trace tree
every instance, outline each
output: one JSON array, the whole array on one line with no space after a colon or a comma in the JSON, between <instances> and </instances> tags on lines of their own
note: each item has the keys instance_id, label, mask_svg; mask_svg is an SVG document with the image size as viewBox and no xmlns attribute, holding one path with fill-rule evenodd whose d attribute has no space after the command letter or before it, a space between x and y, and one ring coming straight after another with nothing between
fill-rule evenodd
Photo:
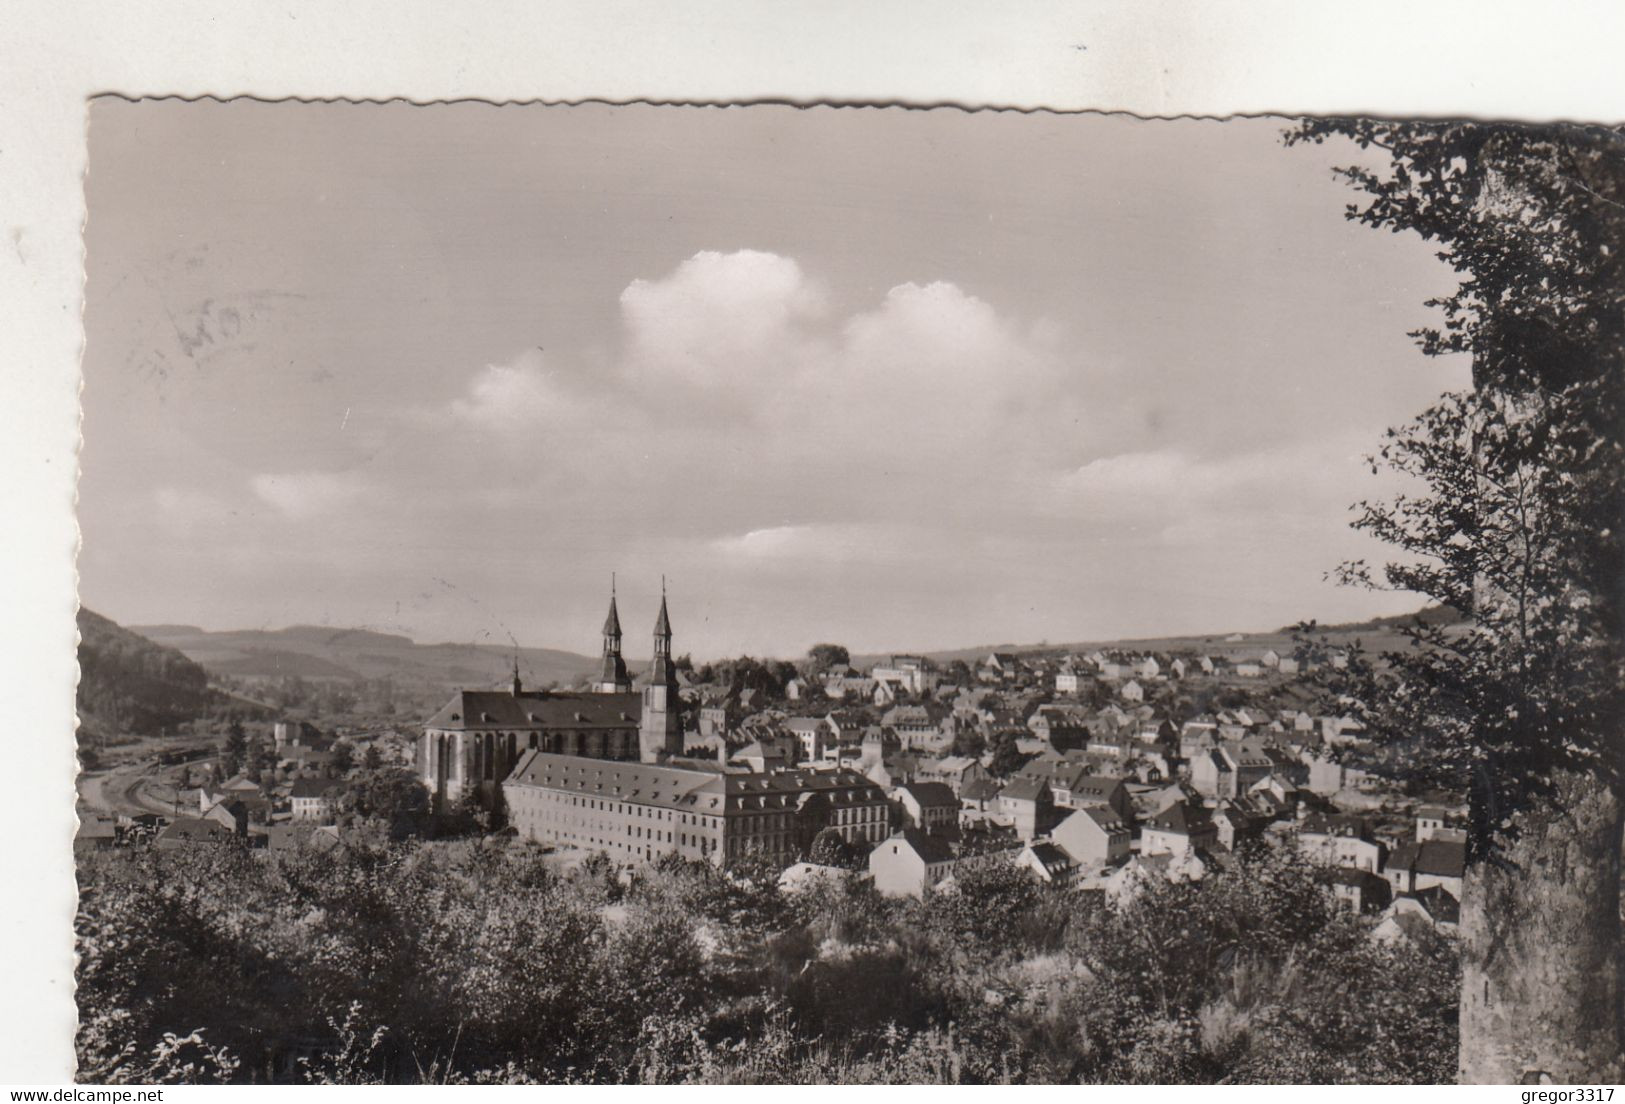
<instances>
[{"instance_id":1,"label":"tree","mask_svg":"<svg viewBox=\"0 0 1625 1104\"><path fill-rule=\"evenodd\" d=\"M839 867L845 869L859 869L867 866L867 853L848 842L833 828L828 827L819 831L813 840L808 853L808 861L821 865Z\"/></svg>"},{"instance_id":2,"label":"tree","mask_svg":"<svg viewBox=\"0 0 1625 1104\"><path fill-rule=\"evenodd\" d=\"M986 740L979 728L963 723L956 728L952 749L952 755L979 758L986 748Z\"/></svg>"},{"instance_id":3,"label":"tree","mask_svg":"<svg viewBox=\"0 0 1625 1104\"><path fill-rule=\"evenodd\" d=\"M244 768L248 749L246 734L240 721L232 720L220 750L220 765L223 775L227 778L234 777Z\"/></svg>"},{"instance_id":4,"label":"tree","mask_svg":"<svg viewBox=\"0 0 1625 1104\"><path fill-rule=\"evenodd\" d=\"M1007 730L997 733L992 741L993 750L989 768L991 773L1000 777L1009 777L1021 769L1029 758L1018 749L1016 736L1013 732Z\"/></svg>"},{"instance_id":5,"label":"tree","mask_svg":"<svg viewBox=\"0 0 1625 1104\"><path fill-rule=\"evenodd\" d=\"M378 769L383 765L383 757L375 743L368 743L362 757L362 768L371 772Z\"/></svg>"},{"instance_id":6,"label":"tree","mask_svg":"<svg viewBox=\"0 0 1625 1104\"><path fill-rule=\"evenodd\" d=\"M1514 1081L1536 1069L1565 1084L1618 1079L1621 1059L1620 898L1622 741L1621 580L1625 575L1619 510L1625 501L1625 271L1625 134L1601 128L1331 120L1306 123L1287 133L1288 144L1344 137L1387 163L1339 170L1365 197L1347 216L1371 227L1419 234L1461 278L1455 292L1432 301L1443 322L1413 335L1427 355L1466 354L1472 358L1472 385L1389 433L1378 463L1420 480L1421 493L1360 506L1356 525L1397 549L1403 558L1376 571L1361 562L1344 566L1345 581L1417 592L1468 614L1464 629L1420 621L1404 629L1413 647L1356 665L1330 686L1428 778L1468 787L1472 815L1468 871L1464 891L1460 1073L1463 1081Z\"/></svg>"},{"instance_id":7,"label":"tree","mask_svg":"<svg viewBox=\"0 0 1625 1104\"><path fill-rule=\"evenodd\" d=\"M362 818L379 822L385 827L391 838L402 839L422 833L429 819L430 807L428 791L410 771L402 768L388 768L359 774L339 800L341 809Z\"/></svg>"},{"instance_id":8,"label":"tree","mask_svg":"<svg viewBox=\"0 0 1625 1104\"><path fill-rule=\"evenodd\" d=\"M850 664L850 655L847 648L839 644L822 643L815 645L808 651L804 668L809 678L817 678L834 666Z\"/></svg>"},{"instance_id":9,"label":"tree","mask_svg":"<svg viewBox=\"0 0 1625 1104\"><path fill-rule=\"evenodd\" d=\"M331 769L338 775L346 774L354 765L354 747L346 741L340 740L333 744L328 762Z\"/></svg>"}]
</instances>

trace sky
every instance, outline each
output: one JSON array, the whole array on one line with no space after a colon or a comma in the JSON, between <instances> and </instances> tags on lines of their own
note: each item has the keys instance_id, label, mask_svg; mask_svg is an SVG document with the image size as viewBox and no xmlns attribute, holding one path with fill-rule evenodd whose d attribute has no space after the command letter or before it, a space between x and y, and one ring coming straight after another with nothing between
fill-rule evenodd
<instances>
[{"instance_id":1,"label":"sky","mask_svg":"<svg viewBox=\"0 0 1625 1104\"><path fill-rule=\"evenodd\" d=\"M1383 434L1468 377L1462 360L1423 358L1406 333L1431 320L1424 301L1453 283L1425 243L1356 226L1342 215L1355 196L1331 171L1364 156L1350 147L1283 147L1281 119L1146 121L1123 116L855 108L326 104L101 100L91 106L79 566L84 604L125 624L184 623L220 630L314 624L402 633L420 641L515 642L595 653L613 572L630 657L644 656L665 576L678 654L796 656L820 640L874 652L1268 629L1310 617L1333 622L1418 608L1419 596L1358 592L1327 580L1338 562L1384 551L1349 527L1351 503L1397 489L1365 462Z\"/></svg>"}]
</instances>

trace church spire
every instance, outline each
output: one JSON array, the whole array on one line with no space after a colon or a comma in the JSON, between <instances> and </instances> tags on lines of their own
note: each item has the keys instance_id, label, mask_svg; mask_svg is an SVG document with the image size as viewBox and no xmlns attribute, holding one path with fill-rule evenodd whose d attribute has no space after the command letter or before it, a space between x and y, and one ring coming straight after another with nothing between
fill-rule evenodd
<instances>
[{"instance_id":1,"label":"church spire","mask_svg":"<svg viewBox=\"0 0 1625 1104\"><path fill-rule=\"evenodd\" d=\"M654 649L651 681L675 686L675 670L673 666L671 650L672 634L665 593L665 579L662 575L662 599L654 630Z\"/></svg>"},{"instance_id":2,"label":"church spire","mask_svg":"<svg viewBox=\"0 0 1625 1104\"><path fill-rule=\"evenodd\" d=\"M671 653L672 634L665 593L665 580L663 575L661 604L654 630L654 656L648 682L643 689L640 731L640 758L645 762L662 762L684 754L684 745L680 716L679 687Z\"/></svg>"},{"instance_id":3,"label":"church spire","mask_svg":"<svg viewBox=\"0 0 1625 1104\"><path fill-rule=\"evenodd\" d=\"M519 672L517 652L513 658L512 691L513 696L517 698L522 694L522 685Z\"/></svg>"},{"instance_id":4,"label":"church spire","mask_svg":"<svg viewBox=\"0 0 1625 1104\"><path fill-rule=\"evenodd\" d=\"M672 634L667 610L665 578L662 574L662 600L654 631L657 640L656 653L660 654L659 640L664 639L666 646L666 651L669 655L669 647Z\"/></svg>"},{"instance_id":5,"label":"church spire","mask_svg":"<svg viewBox=\"0 0 1625 1104\"><path fill-rule=\"evenodd\" d=\"M614 577L612 573L612 589L611 600L603 631L603 661L600 679L594 688L600 693L619 693L628 692L633 688L621 651L622 632L618 616Z\"/></svg>"}]
</instances>

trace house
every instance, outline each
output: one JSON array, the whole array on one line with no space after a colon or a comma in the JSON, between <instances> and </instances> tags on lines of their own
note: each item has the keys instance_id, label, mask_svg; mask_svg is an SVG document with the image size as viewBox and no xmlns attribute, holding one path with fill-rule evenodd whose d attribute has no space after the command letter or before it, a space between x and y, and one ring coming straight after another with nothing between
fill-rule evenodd
<instances>
[{"instance_id":1,"label":"house","mask_svg":"<svg viewBox=\"0 0 1625 1104\"><path fill-rule=\"evenodd\" d=\"M914 781L919 771L918 759L906 753L900 753L871 766L865 774L869 779L884 788L889 789Z\"/></svg>"},{"instance_id":2,"label":"house","mask_svg":"<svg viewBox=\"0 0 1625 1104\"><path fill-rule=\"evenodd\" d=\"M1273 668L1278 668L1281 658L1277 652L1272 649L1268 649L1262 655L1259 660L1259 664L1264 667Z\"/></svg>"},{"instance_id":3,"label":"house","mask_svg":"<svg viewBox=\"0 0 1625 1104\"><path fill-rule=\"evenodd\" d=\"M698 714L698 725L700 734L704 737L726 739L730 733L736 719L734 710L725 700L709 702L701 707Z\"/></svg>"},{"instance_id":4,"label":"house","mask_svg":"<svg viewBox=\"0 0 1625 1104\"><path fill-rule=\"evenodd\" d=\"M321 826L308 822L290 822L271 826L267 829L265 845L268 851L286 851L307 848L318 851L328 851L342 842L343 830L335 826Z\"/></svg>"},{"instance_id":5,"label":"house","mask_svg":"<svg viewBox=\"0 0 1625 1104\"><path fill-rule=\"evenodd\" d=\"M1001 786L990 777L980 777L969 782L959 791L960 807L960 822L962 826L970 826L984 823L999 816L999 797Z\"/></svg>"},{"instance_id":6,"label":"house","mask_svg":"<svg viewBox=\"0 0 1625 1104\"><path fill-rule=\"evenodd\" d=\"M938 833L958 827L960 799L949 786L941 782L916 782L896 786L893 797L901 804L910 826L928 833Z\"/></svg>"},{"instance_id":7,"label":"house","mask_svg":"<svg viewBox=\"0 0 1625 1104\"><path fill-rule=\"evenodd\" d=\"M335 819L337 812L337 801L342 785L338 780L314 778L300 778L293 783L290 793L292 817L293 821L310 821L320 824L329 824Z\"/></svg>"},{"instance_id":8,"label":"house","mask_svg":"<svg viewBox=\"0 0 1625 1104\"><path fill-rule=\"evenodd\" d=\"M1179 658L1174 658L1169 665L1169 670L1172 677L1176 679L1183 679L1187 671L1187 666L1183 659Z\"/></svg>"},{"instance_id":9,"label":"house","mask_svg":"<svg viewBox=\"0 0 1625 1104\"><path fill-rule=\"evenodd\" d=\"M1243 808L1239 803L1231 801L1221 801L1211 815L1219 845L1233 852L1241 844L1262 838L1264 829L1269 822L1268 818Z\"/></svg>"},{"instance_id":10,"label":"house","mask_svg":"<svg viewBox=\"0 0 1625 1104\"><path fill-rule=\"evenodd\" d=\"M1071 881L1077 869L1077 865L1065 850L1053 843L1036 841L1023 848L1016 857L1015 862L1018 867L1031 870L1041 882L1056 884L1065 884Z\"/></svg>"},{"instance_id":11,"label":"house","mask_svg":"<svg viewBox=\"0 0 1625 1104\"><path fill-rule=\"evenodd\" d=\"M1206 810L1192 803L1179 801L1172 804L1146 822L1142 829L1140 854L1143 858L1161 854L1183 855L1199 848L1210 848L1218 844L1217 830Z\"/></svg>"},{"instance_id":12,"label":"house","mask_svg":"<svg viewBox=\"0 0 1625 1104\"><path fill-rule=\"evenodd\" d=\"M902 751L902 744L896 733L885 729L880 726L867 726L862 730L861 758L870 762L879 762L894 756Z\"/></svg>"},{"instance_id":13,"label":"house","mask_svg":"<svg viewBox=\"0 0 1625 1104\"><path fill-rule=\"evenodd\" d=\"M1133 812L1131 798L1122 779L1089 773L1088 765L1068 763L1057 767L1050 775L1050 785L1055 805L1071 809L1102 807L1109 808L1127 821Z\"/></svg>"},{"instance_id":14,"label":"house","mask_svg":"<svg viewBox=\"0 0 1625 1104\"><path fill-rule=\"evenodd\" d=\"M1279 673L1285 675L1297 674L1300 669L1300 664L1297 659L1288 657L1280 658L1276 666Z\"/></svg>"},{"instance_id":15,"label":"house","mask_svg":"<svg viewBox=\"0 0 1625 1104\"><path fill-rule=\"evenodd\" d=\"M116 821L111 817L89 816L80 821L73 842L74 854L110 849L117 845L119 835Z\"/></svg>"},{"instance_id":16,"label":"house","mask_svg":"<svg viewBox=\"0 0 1625 1104\"><path fill-rule=\"evenodd\" d=\"M1465 842L1443 839L1429 839L1421 842L1402 845L1389 855L1383 871L1396 894L1414 893L1437 886L1447 891L1459 902L1462 896L1466 848Z\"/></svg>"},{"instance_id":17,"label":"house","mask_svg":"<svg viewBox=\"0 0 1625 1104\"><path fill-rule=\"evenodd\" d=\"M819 762L824 759L826 748L834 742L834 734L826 719L814 717L794 717L784 721L784 728L797 742L800 762Z\"/></svg>"},{"instance_id":18,"label":"house","mask_svg":"<svg viewBox=\"0 0 1625 1104\"><path fill-rule=\"evenodd\" d=\"M881 719L881 725L894 731L905 749L941 750L951 743L953 735L953 724L951 716L943 707L934 703L914 703L898 705L886 712Z\"/></svg>"},{"instance_id":19,"label":"house","mask_svg":"<svg viewBox=\"0 0 1625 1104\"><path fill-rule=\"evenodd\" d=\"M1081 868L1114 864L1127 858L1131 850L1132 834L1128 821L1109 806L1100 805L1079 809L1071 813L1052 830L1051 837Z\"/></svg>"},{"instance_id":20,"label":"house","mask_svg":"<svg viewBox=\"0 0 1625 1104\"><path fill-rule=\"evenodd\" d=\"M1125 732L1094 731L1089 734L1084 746L1089 755L1119 763L1126 763L1134 754L1136 741ZM1064 746L1057 742L1056 747Z\"/></svg>"},{"instance_id":21,"label":"house","mask_svg":"<svg viewBox=\"0 0 1625 1104\"><path fill-rule=\"evenodd\" d=\"M1215 672L1215 666L1214 662L1210 657L1203 655L1198 658L1196 662L1199 670L1205 675L1212 676Z\"/></svg>"},{"instance_id":22,"label":"house","mask_svg":"<svg viewBox=\"0 0 1625 1104\"><path fill-rule=\"evenodd\" d=\"M1055 688L1058 693L1071 694L1076 694L1088 687L1088 677L1070 668L1063 668L1057 674L1055 680Z\"/></svg>"},{"instance_id":23,"label":"house","mask_svg":"<svg viewBox=\"0 0 1625 1104\"><path fill-rule=\"evenodd\" d=\"M1020 663L1013 653L993 652L985 659L982 665L983 670L1003 680L1013 679L1020 671Z\"/></svg>"},{"instance_id":24,"label":"house","mask_svg":"<svg viewBox=\"0 0 1625 1104\"><path fill-rule=\"evenodd\" d=\"M1053 795L1048 783L1044 778L1017 777L1003 787L999 795L999 816L1015 828L1018 838L1029 842L1038 834L1053 812Z\"/></svg>"},{"instance_id":25,"label":"house","mask_svg":"<svg viewBox=\"0 0 1625 1104\"><path fill-rule=\"evenodd\" d=\"M932 760L923 760L920 764L919 776L922 780L942 782L949 786L957 796L967 783L976 779L989 777L987 770L978 759L967 756L950 756Z\"/></svg>"},{"instance_id":26,"label":"house","mask_svg":"<svg viewBox=\"0 0 1625 1104\"><path fill-rule=\"evenodd\" d=\"M1465 819L1456 809L1434 804L1424 804L1417 810L1415 836L1418 843L1434 839L1462 842L1466 841Z\"/></svg>"},{"instance_id":27,"label":"house","mask_svg":"<svg viewBox=\"0 0 1625 1104\"><path fill-rule=\"evenodd\" d=\"M188 817L178 817L158 832L153 845L162 850L174 850L196 845L212 844L216 845L240 841L242 837L218 820Z\"/></svg>"},{"instance_id":28,"label":"house","mask_svg":"<svg viewBox=\"0 0 1625 1104\"><path fill-rule=\"evenodd\" d=\"M1328 757L1317 756L1310 759L1308 767L1308 775L1306 787L1310 792L1324 796L1329 796L1337 793L1346 788L1349 780L1347 768L1342 764Z\"/></svg>"},{"instance_id":29,"label":"house","mask_svg":"<svg viewBox=\"0 0 1625 1104\"><path fill-rule=\"evenodd\" d=\"M1119 691L1119 695L1123 700L1131 702L1140 702L1144 700L1144 690L1138 681L1131 679L1123 684Z\"/></svg>"},{"instance_id":30,"label":"house","mask_svg":"<svg viewBox=\"0 0 1625 1104\"><path fill-rule=\"evenodd\" d=\"M781 892L790 893L812 892L817 893L828 891L832 886L837 886L855 873L844 868L803 861L790 865L778 876L777 887Z\"/></svg>"},{"instance_id":31,"label":"house","mask_svg":"<svg viewBox=\"0 0 1625 1104\"><path fill-rule=\"evenodd\" d=\"M1237 792L1235 776L1235 765L1228 751L1221 745L1200 750L1190 758L1189 769L1191 783L1201 794L1211 797L1234 797Z\"/></svg>"},{"instance_id":32,"label":"house","mask_svg":"<svg viewBox=\"0 0 1625 1104\"><path fill-rule=\"evenodd\" d=\"M240 837L246 837L248 832L249 813L245 804L238 800L225 800L217 803L202 814L201 820L219 824L234 835Z\"/></svg>"},{"instance_id":33,"label":"house","mask_svg":"<svg viewBox=\"0 0 1625 1104\"><path fill-rule=\"evenodd\" d=\"M1193 786L1205 796L1226 799L1234 798L1272 775L1276 765L1266 750L1254 742L1243 741L1238 743L1224 743L1192 758L1190 764L1190 775Z\"/></svg>"},{"instance_id":34,"label":"house","mask_svg":"<svg viewBox=\"0 0 1625 1104\"><path fill-rule=\"evenodd\" d=\"M796 763L797 741L787 733L772 733L762 732L757 738L729 755L729 762L745 766L757 773L791 767Z\"/></svg>"},{"instance_id":35,"label":"house","mask_svg":"<svg viewBox=\"0 0 1625 1104\"><path fill-rule=\"evenodd\" d=\"M1331 872L1329 884L1335 898L1357 913L1378 911L1388 906L1392 895L1389 883L1378 875L1368 870L1339 867Z\"/></svg>"},{"instance_id":36,"label":"house","mask_svg":"<svg viewBox=\"0 0 1625 1104\"><path fill-rule=\"evenodd\" d=\"M1332 865L1377 873L1383 869L1383 846L1374 840L1369 822L1365 818L1340 814L1326 815L1315 813L1306 818L1298 827L1299 848L1311 859Z\"/></svg>"},{"instance_id":37,"label":"house","mask_svg":"<svg viewBox=\"0 0 1625 1104\"><path fill-rule=\"evenodd\" d=\"M940 836L930 835L915 829L906 829L879 842L869 853L868 868L877 891L886 896L922 896L926 890L936 885L953 872L955 865L955 855L948 841Z\"/></svg>"},{"instance_id":38,"label":"house","mask_svg":"<svg viewBox=\"0 0 1625 1104\"><path fill-rule=\"evenodd\" d=\"M1146 656L1134 665L1134 671L1139 678L1149 680L1157 678L1161 672L1161 668L1156 659L1150 656Z\"/></svg>"},{"instance_id":39,"label":"house","mask_svg":"<svg viewBox=\"0 0 1625 1104\"><path fill-rule=\"evenodd\" d=\"M1394 897L1390 909L1389 919L1411 916L1425 921L1441 931L1455 931L1460 921L1460 900L1439 885L1413 893L1398 894Z\"/></svg>"}]
</instances>

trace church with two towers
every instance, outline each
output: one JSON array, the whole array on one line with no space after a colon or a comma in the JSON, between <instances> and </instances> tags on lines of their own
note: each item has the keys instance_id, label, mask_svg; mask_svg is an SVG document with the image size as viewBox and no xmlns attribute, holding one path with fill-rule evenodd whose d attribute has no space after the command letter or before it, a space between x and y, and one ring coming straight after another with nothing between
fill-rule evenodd
<instances>
[{"instance_id":1,"label":"church with two towers","mask_svg":"<svg viewBox=\"0 0 1625 1104\"><path fill-rule=\"evenodd\" d=\"M532 691L523 688L516 661L511 687L499 690L460 690L426 724L417 749L418 774L438 808L447 808L473 794L485 808L496 807L503 783L528 750L598 760L659 764L679 758L684 753L677 678L671 650L672 634L664 591L655 625L653 661L640 692L635 687L622 654L622 634L614 591L603 630L602 666L598 678L587 692Z\"/></svg>"}]
</instances>

